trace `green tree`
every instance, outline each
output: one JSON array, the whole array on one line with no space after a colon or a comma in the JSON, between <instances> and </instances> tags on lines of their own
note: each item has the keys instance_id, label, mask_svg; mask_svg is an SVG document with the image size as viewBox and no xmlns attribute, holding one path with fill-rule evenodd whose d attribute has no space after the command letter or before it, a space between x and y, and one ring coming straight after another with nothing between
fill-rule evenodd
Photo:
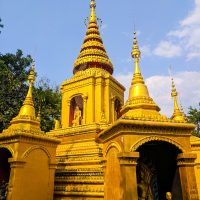
<instances>
[{"instance_id":1,"label":"green tree","mask_svg":"<svg viewBox=\"0 0 200 200\"><path fill-rule=\"evenodd\" d=\"M14 116L16 116L20 108L25 97L25 96L27 89L27 85L26 83L28 72L30 68L30 64L32 60L30 56L23 57L23 54L21 50L17 50L16 54L11 54L9 53L4 55L0 54L0 131L2 131L2 129L7 128L9 123Z\"/></svg>"},{"instance_id":2,"label":"green tree","mask_svg":"<svg viewBox=\"0 0 200 200\"><path fill-rule=\"evenodd\" d=\"M194 135L198 136L199 138L200 136L200 104L199 102L199 107L197 108L189 107L189 109L187 117L188 121L195 124L196 126L195 130L194 131Z\"/></svg>"},{"instance_id":3,"label":"green tree","mask_svg":"<svg viewBox=\"0 0 200 200\"><path fill-rule=\"evenodd\" d=\"M32 64L32 59L30 55L24 57L21 50L17 50L16 54L8 54L10 53L4 55L0 54L0 132L9 126L9 122L17 115L22 104L28 91L27 78L30 68L31 62ZM59 118L60 108L60 94L57 87L55 88L49 86L49 82L42 80L34 89L34 94L36 109L36 113L38 113L40 107L41 113L41 129L45 131L49 131L53 125L53 118Z\"/></svg>"},{"instance_id":4,"label":"green tree","mask_svg":"<svg viewBox=\"0 0 200 200\"><path fill-rule=\"evenodd\" d=\"M52 129L54 125L54 119L58 119L60 118L61 102L61 96L59 92L59 88L57 87L50 86L50 81L47 79L43 78L37 83L33 93L35 105L36 110L39 111L40 109L41 121L41 126L42 130L46 132Z\"/></svg>"}]
</instances>

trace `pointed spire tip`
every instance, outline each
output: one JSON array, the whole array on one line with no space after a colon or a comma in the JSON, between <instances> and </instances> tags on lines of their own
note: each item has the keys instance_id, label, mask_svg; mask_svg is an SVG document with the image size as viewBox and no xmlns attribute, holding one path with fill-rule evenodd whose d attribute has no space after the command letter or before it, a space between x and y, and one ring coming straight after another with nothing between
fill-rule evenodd
<instances>
[{"instance_id":1,"label":"pointed spire tip","mask_svg":"<svg viewBox=\"0 0 200 200\"><path fill-rule=\"evenodd\" d=\"M90 4L90 8L96 8L96 4L95 0L91 0Z\"/></svg>"},{"instance_id":2,"label":"pointed spire tip","mask_svg":"<svg viewBox=\"0 0 200 200\"><path fill-rule=\"evenodd\" d=\"M29 84L33 84L35 81L35 61L33 61L30 72L28 78Z\"/></svg>"},{"instance_id":3,"label":"pointed spire tip","mask_svg":"<svg viewBox=\"0 0 200 200\"><path fill-rule=\"evenodd\" d=\"M132 53L131 53L133 58L135 59L139 59L141 55L141 52L140 52L137 40L137 36L135 31L134 33L134 37L133 46Z\"/></svg>"}]
</instances>

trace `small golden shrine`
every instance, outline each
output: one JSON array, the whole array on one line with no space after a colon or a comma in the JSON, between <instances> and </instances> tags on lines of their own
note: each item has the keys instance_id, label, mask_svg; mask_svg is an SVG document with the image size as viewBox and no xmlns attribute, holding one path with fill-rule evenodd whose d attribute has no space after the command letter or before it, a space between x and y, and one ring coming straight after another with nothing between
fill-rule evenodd
<instances>
[{"instance_id":1,"label":"small golden shrine","mask_svg":"<svg viewBox=\"0 0 200 200\"><path fill-rule=\"evenodd\" d=\"M28 78L29 84L29 89L26 97L18 115L11 121L11 125L0 135L0 167L1 199L5 196L7 200L36 200L53 199L54 178L56 166L56 147L60 142L58 139L52 138L44 134L44 133L40 128L40 117L36 115L33 101L32 92L33 84L35 80L34 63L33 64Z\"/></svg>"}]
</instances>

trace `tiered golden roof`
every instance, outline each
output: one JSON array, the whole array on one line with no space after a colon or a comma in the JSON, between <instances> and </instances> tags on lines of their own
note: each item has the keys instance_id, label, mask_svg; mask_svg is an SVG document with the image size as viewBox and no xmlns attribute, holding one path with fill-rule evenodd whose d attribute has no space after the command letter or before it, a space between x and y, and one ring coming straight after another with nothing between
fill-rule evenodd
<instances>
[{"instance_id":1,"label":"tiered golden roof","mask_svg":"<svg viewBox=\"0 0 200 200\"><path fill-rule=\"evenodd\" d=\"M35 111L32 94L33 84L35 80L35 64L33 63L31 68L29 76L28 75L29 87L28 92L21 108L18 115L14 118L13 118L11 122L11 126L7 129L11 130L15 130L17 129L21 130L36 131L40 131L40 119L35 115Z\"/></svg>"},{"instance_id":2,"label":"tiered golden roof","mask_svg":"<svg viewBox=\"0 0 200 200\"><path fill-rule=\"evenodd\" d=\"M171 96L173 97L174 101L174 111L172 117L173 120L179 122L186 122L184 113L183 113L179 107L177 100L178 96L178 94L176 90L175 84L173 78L172 81L172 89Z\"/></svg>"},{"instance_id":3,"label":"tiered golden roof","mask_svg":"<svg viewBox=\"0 0 200 200\"><path fill-rule=\"evenodd\" d=\"M168 120L166 116L164 116L159 113L160 109L149 95L149 93L146 85L140 71L139 62L141 54L141 53L138 46L136 35L136 33L134 33L134 41L133 45L132 56L134 59L134 73L129 92L129 97L126 103L122 109L121 111L123 115L122 118L136 119L147 120L162 121L166 121Z\"/></svg>"},{"instance_id":4,"label":"tiered golden roof","mask_svg":"<svg viewBox=\"0 0 200 200\"><path fill-rule=\"evenodd\" d=\"M95 0L91 0L90 6L91 10L91 12L88 26L85 38L79 55L77 59L74 64L74 67L73 71L74 75L77 71L84 70L90 68L101 68L106 70L107 71L111 74L113 73L113 66L106 52L102 39L100 35L96 16L95 12L96 4Z\"/></svg>"}]
</instances>

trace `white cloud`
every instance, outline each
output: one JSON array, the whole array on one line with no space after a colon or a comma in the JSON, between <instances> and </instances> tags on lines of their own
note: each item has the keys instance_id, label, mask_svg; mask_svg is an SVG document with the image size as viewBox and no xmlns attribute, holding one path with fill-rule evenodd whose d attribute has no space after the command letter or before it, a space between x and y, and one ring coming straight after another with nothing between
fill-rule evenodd
<instances>
[{"instance_id":1,"label":"white cloud","mask_svg":"<svg viewBox=\"0 0 200 200\"><path fill-rule=\"evenodd\" d=\"M173 42L165 41L161 41L158 45L154 50L153 53L156 55L169 58L179 56L181 55L181 47L179 47L179 46L172 43Z\"/></svg>"},{"instance_id":2,"label":"white cloud","mask_svg":"<svg viewBox=\"0 0 200 200\"><path fill-rule=\"evenodd\" d=\"M177 46L181 46L181 47L186 55L187 60L195 59L196 58L200 58L200 0L195 0L195 4L194 8L186 18L180 21L179 26L176 30L173 30L171 31L167 34L168 38L169 36L168 41L175 41L174 45L175 44Z\"/></svg>"},{"instance_id":3,"label":"white cloud","mask_svg":"<svg viewBox=\"0 0 200 200\"><path fill-rule=\"evenodd\" d=\"M191 72L183 71L185 72L180 72L175 74L174 77L175 84L179 95L179 104L181 103L182 107L183 107L185 112L187 113L187 108L190 106L196 107L200 101L200 72ZM173 101L171 97L171 81L169 76L163 76L157 75L159 76L153 76L146 79L146 84L148 88L150 95L161 109L161 113L166 115L169 117L172 115L173 111ZM123 75L119 75L115 78L126 87L125 100L126 101L128 96L131 80L133 75L132 71L128 73Z\"/></svg>"}]
</instances>

